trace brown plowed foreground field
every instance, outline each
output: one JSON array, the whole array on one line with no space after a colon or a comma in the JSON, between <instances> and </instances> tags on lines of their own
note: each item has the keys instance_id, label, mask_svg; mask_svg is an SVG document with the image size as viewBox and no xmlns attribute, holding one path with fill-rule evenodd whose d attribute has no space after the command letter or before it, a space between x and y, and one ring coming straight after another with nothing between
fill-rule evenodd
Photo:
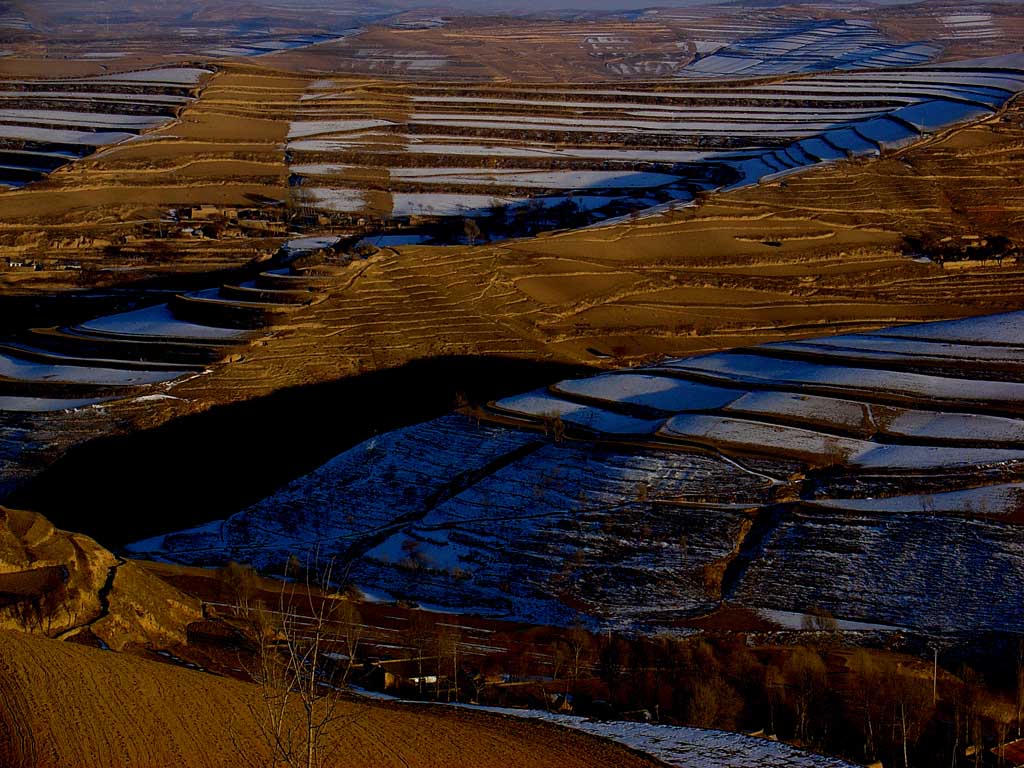
<instances>
[{"instance_id":1,"label":"brown plowed foreground field","mask_svg":"<svg viewBox=\"0 0 1024 768\"><path fill-rule=\"evenodd\" d=\"M183 765L194 767L269 765L268 752L248 706L260 707L258 686L132 657L71 644L0 631L0 763L11 768L140 766ZM549 726L465 711L354 701L343 705L330 765L344 768L402 766L406 768L516 766L524 768L606 766L633 768L658 765L615 745Z\"/></svg>"}]
</instances>

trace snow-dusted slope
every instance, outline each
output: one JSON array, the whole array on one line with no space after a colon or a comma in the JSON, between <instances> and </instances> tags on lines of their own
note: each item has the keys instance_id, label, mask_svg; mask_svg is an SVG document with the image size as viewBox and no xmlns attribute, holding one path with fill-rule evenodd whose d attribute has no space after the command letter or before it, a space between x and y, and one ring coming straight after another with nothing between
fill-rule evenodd
<instances>
[{"instance_id":1,"label":"snow-dusted slope","mask_svg":"<svg viewBox=\"0 0 1024 768\"><path fill-rule=\"evenodd\" d=\"M679 76L700 78L730 76L749 77L793 73L906 66L926 63L939 53L939 46L922 42L902 44L892 43L868 22L856 20L815 20L796 23L787 28L739 40L697 60L680 70Z\"/></svg>"},{"instance_id":2,"label":"snow-dusted slope","mask_svg":"<svg viewBox=\"0 0 1024 768\"><path fill-rule=\"evenodd\" d=\"M500 400L479 418L456 414L384 435L353 449L227 521L138 543L132 550L185 562L250 561L266 567L308 550L352 559L356 583L427 603L541 622L570 622L578 611L607 626L663 627L727 604L801 614L824 608L843 620L930 632L1024 631L1024 558L1021 469L1024 465L1024 361L1023 312L782 344L668 362L645 370L606 374Z\"/></svg>"},{"instance_id":3,"label":"snow-dusted slope","mask_svg":"<svg viewBox=\"0 0 1024 768\"><path fill-rule=\"evenodd\" d=\"M581 717L536 710L456 704L445 704L455 707L526 719L539 720L614 741L651 756L674 768L707 768L728 766L732 768L851 768L852 764L838 758L808 752L777 741L726 731L638 722L592 720ZM375 693L359 692L370 698L401 701L393 697Z\"/></svg>"}]
</instances>

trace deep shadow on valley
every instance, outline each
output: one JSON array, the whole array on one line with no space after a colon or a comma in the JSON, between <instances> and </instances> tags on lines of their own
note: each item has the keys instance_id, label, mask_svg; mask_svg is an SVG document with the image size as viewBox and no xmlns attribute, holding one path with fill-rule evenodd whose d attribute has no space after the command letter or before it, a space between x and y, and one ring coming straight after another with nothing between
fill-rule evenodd
<instances>
[{"instance_id":1,"label":"deep shadow on valley","mask_svg":"<svg viewBox=\"0 0 1024 768\"><path fill-rule=\"evenodd\" d=\"M141 432L97 439L76 447L5 501L7 505L39 511L60 528L86 533L112 549L138 539L222 518L266 497L288 481L310 471L342 451L373 435L441 416L462 400L476 404L589 372L585 366L491 357L438 357L409 363L400 367L324 383L287 388L266 397L218 407Z\"/></svg>"}]
</instances>

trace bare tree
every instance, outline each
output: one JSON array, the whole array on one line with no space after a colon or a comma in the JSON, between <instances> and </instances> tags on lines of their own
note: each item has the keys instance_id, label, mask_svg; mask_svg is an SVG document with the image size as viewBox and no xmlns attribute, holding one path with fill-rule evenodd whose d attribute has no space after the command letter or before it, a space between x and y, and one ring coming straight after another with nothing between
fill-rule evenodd
<instances>
[{"instance_id":1,"label":"bare tree","mask_svg":"<svg viewBox=\"0 0 1024 768\"><path fill-rule=\"evenodd\" d=\"M259 584L258 576L253 567L231 561L218 570L221 598L224 602L239 608L244 616L253 606Z\"/></svg>"},{"instance_id":2,"label":"bare tree","mask_svg":"<svg viewBox=\"0 0 1024 768\"><path fill-rule=\"evenodd\" d=\"M731 729L735 727L736 720L743 707L743 700L734 688L725 681L717 669L712 669L709 673L696 675L693 681L693 692L688 709L688 722L698 727Z\"/></svg>"},{"instance_id":3,"label":"bare tree","mask_svg":"<svg viewBox=\"0 0 1024 768\"><path fill-rule=\"evenodd\" d=\"M340 745L345 723L357 718L358 709L344 703L340 695L353 663L361 632L358 613L348 598L320 590L311 578L317 573L320 585L329 586L334 578L334 562L319 570L315 565L293 575L295 563L290 562L282 582L275 609L246 607L256 629L257 643L255 668L250 673L261 689L257 702L249 704L249 709L272 754L274 765L317 768L330 764Z\"/></svg>"},{"instance_id":4,"label":"bare tree","mask_svg":"<svg viewBox=\"0 0 1024 768\"><path fill-rule=\"evenodd\" d=\"M765 689L768 706L768 732L773 735L778 733L778 729L775 716L783 709L786 691L786 681L782 669L774 665L769 665L765 672Z\"/></svg>"},{"instance_id":5,"label":"bare tree","mask_svg":"<svg viewBox=\"0 0 1024 768\"><path fill-rule=\"evenodd\" d=\"M801 628L805 631L825 634L834 637L839 634L839 626L838 622L827 609L819 607L815 607L802 617L801 624Z\"/></svg>"},{"instance_id":6,"label":"bare tree","mask_svg":"<svg viewBox=\"0 0 1024 768\"><path fill-rule=\"evenodd\" d=\"M560 414L552 413L543 415L544 424L546 433L551 436L555 443L560 443L563 441L565 433L565 424Z\"/></svg>"},{"instance_id":7,"label":"bare tree","mask_svg":"<svg viewBox=\"0 0 1024 768\"><path fill-rule=\"evenodd\" d=\"M787 696L793 708L796 722L796 739L805 744L811 743L812 721L811 713L814 712L827 686L826 667L820 655L813 649L798 647L789 656L783 666L783 672Z\"/></svg>"},{"instance_id":8,"label":"bare tree","mask_svg":"<svg viewBox=\"0 0 1024 768\"><path fill-rule=\"evenodd\" d=\"M565 639L568 645L570 657L570 676L574 685L579 679L582 666L586 663L592 646L592 638L578 618L567 632Z\"/></svg>"},{"instance_id":9,"label":"bare tree","mask_svg":"<svg viewBox=\"0 0 1024 768\"><path fill-rule=\"evenodd\" d=\"M598 650L598 668L599 676L608 688L610 703L615 704L631 662L630 655L631 648L628 642L622 638L609 633L607 636L602 638Z\"/></svg>"},{"instance_id":10,"label":"bare tree","mask_svg":"<svg viewBox=\"0 0 1024 768\"><path fill-rule=\"evenodd\" d=\"M408 627L405 637L405 642L414 653L417 664L417 677L418 695L422 698L424 692L423 687L424 676L423 661L430 651L434 641L432 624L423 611L418 609L409 612Z\"/></svg>"},{"instance_id":11,"label":"bare tree","mask_svg":"<svg viewBox=\"0 0 1024 768\"><path fill-rule=\"evenodd\" d=\"M1005 747L1015 720L1015 703L1007 698L989 695L986 700L983 711L985 717L990 720L996 735L996 747L997 765L1001 768L1007 765Z\"/></svg>"},{"instance_id":12,"label":"bare tree","mask_svg":"<svg viewBox=\"0 0 1024 768\"><path fill-rule=\"evenodd\" d=\"M894 692L893 698L896 718L899 727L901 748L904 768L910 768L910 750L915 747L934 711L935 705L933 701L930 681L922 679L906 672L892 676Z\"/></svg>"},{"instance_id":13,"label":"bare tree","mask_svg":"<svg viewBox=\"0 0 1024 768\"><path fill-rule=\"evenodd\" d=\"M873 654L861 648L853 653L848 663L852 679L850 687L850 703L854 714L861 722L863 738L863 756L866 761L873 762L878 758L880 738L885 717L894 670L891 664L880 663Z\"/></svg>"},{"instance_id":14,"label":"bare tree","mask_svg":"<svg viewBox=\"0 0 1024 768\"><path fill-rule=\"evenodd\" d=\"M344 598L338 611L338 638L345 648L344 659L345 663L341 679L342 685L347 685L357 662L365 628L362 616L354 601L349 598Z\"/></svg>"}]
</instances>

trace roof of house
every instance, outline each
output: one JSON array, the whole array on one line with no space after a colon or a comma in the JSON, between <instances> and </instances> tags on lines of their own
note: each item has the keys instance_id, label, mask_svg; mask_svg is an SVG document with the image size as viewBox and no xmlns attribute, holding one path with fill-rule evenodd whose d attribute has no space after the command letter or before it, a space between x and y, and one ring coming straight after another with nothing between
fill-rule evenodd
<instances>
[{"instance_id":1,"label":"roof of house","mask_svg":"<svg viewBox=\"0 0 1024 768\"><path fill-rule=\"evenodd\" d=\"M1024 737L1005 744L992 750L997 754L1002 756L1009 766L1017 767L1018 766L1024 766Z\"/></svg>"}]
</instances>

